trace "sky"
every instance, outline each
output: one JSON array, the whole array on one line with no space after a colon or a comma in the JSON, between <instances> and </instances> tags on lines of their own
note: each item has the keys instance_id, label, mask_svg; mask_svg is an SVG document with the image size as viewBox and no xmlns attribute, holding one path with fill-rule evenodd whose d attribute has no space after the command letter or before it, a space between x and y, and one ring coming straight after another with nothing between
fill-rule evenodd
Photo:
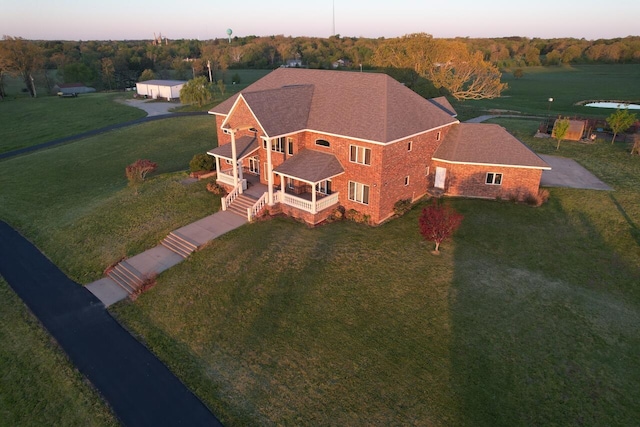
<instances>
[{"instance_id":1,"label":"sky","mask_svg":"<svg viewBox=\"0 0 640 427\"><path fill-rule=\"evenodd\" d=\"M498 37L515 36L547 38L573 37L591 40L640 35L640 0L614 0L611 4L600 0L538 0L532 1L500 0L305 0L193 0L182 2L163 0L3 0L0 28L0 34L28 39L61 40L128 40L151 39L155 31L171 39L194 39L205 40L226 37L226 29L232 29L232 36L272 35L328 37L335 33L342 36L376 38L381 37L390 38L412 33L425 32L439 38L460 37Z\"/></svg>"}]
</instances>

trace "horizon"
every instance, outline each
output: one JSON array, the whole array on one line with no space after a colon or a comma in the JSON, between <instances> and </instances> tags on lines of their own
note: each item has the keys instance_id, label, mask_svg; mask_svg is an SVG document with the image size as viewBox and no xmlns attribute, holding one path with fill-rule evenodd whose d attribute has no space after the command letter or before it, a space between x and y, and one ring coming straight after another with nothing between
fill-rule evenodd
<instances>
[{"instance_id":1,"label":"horizon","mask_svg":"<svg viewBox=\"0 0 640 427\"><path fill-rule=\"evenodd\" d=\"M245 0L243 9L239 12L229 3L216 6L202 0L193 0L186 9L166 0L140 0L133 5L123 0L114 0L108 4L91 5L91 13L79 8L75 0L64 0L54 3L37 0L26 0L5 6L3 35L33 40L77 41L84 40L149 40L160 33L170 40L188 39L207 40L227 38L226 29L232 29L232 37L271 36L327 38L331 36L367 38L393 38L414 33L427 33L436 38L494 38L519 37L547 39L570 38L591 40L621 38L640 35L630 31L638 27L633 18L640 16L640 2L622 1L601 11L602 4L593 0L585 0L580 3L541 0L534 6L527 7L502 0L495 1L490 9L471 0L461 0L455 4L431 5L415 0L397 0L392 4L378 0L367 1L364 11L355 0L326 0L308 4L300 4L290 0L276 0L268 4L254 0ZM190 15L195 7L200 11L195 18ZM587 25L596 13L597 23ZM96 26L92 16L99 17L100 26ZM209 16L226 18L207 21Z\"/></svg>"}]
</instances>

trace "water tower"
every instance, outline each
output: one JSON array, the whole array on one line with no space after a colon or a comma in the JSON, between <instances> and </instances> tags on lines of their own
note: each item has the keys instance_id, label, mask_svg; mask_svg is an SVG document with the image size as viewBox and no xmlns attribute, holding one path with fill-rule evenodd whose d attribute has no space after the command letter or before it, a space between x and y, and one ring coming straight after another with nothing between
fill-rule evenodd
<instances>
[{"instance_id":1,"label":"water tower","mask_svg":"<svg viewBox=\"0 0 640 427\"><path fill-rule=\"evenodd\" d=\"M230 44L231 42L232 28L231 30L230 28L226 30L227 36L228 34L228 40Z\"/></svg>"}]
</instances>

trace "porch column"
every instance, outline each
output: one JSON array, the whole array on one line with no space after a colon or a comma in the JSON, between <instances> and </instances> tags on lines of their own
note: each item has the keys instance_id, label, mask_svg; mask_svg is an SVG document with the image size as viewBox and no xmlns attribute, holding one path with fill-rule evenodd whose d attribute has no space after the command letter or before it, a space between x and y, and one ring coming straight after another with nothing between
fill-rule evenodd
<instances>
[{"instance_id":1,"label":"porch column","mask_svg":"<svg viewBox=\"0 0 640 427\"><path fill-rule=\"evenodd\" d=\"M280 174L279 176L280 180L280 191L281 195L280 200L282 203L285 199L286 190L287 182L287 178L283 175Z\"/></svg>"},{"instance_id":2,"label":"porch column","mask_svg":"<svg viewBox=\"0 0 640 427\"><path fill-rule=\"evenodd\" d=\"M238 170L237 161L238 163L237 155L237 151L235 137L235 130L231 128L231 133L232 155L233 174L234 184L234 188L237 188L238 184Z\"/></svg>"},{"instance_id":3,"label":"porch column","mask_svg":"<svg viewBox=\"0 0 640 427\"><path fill-rule=\"evenodd\" d=\"M316 187L315 183L312 183L312 213L314 214L318 213L316 211L316 202L317 198L316 193Z\"/></svg>"},{"instance_id":4,"label":"porch column","mask_svg":"<svg viewBox=\"0 0 640 427\"><path fill-rule=\"evenodd\" d=\"M242 163L240 160L238 163L238 169L239 179L241 182L244 178L243 172Z\"/></svg>"},{"instance_id":5,"label":"porch column","mask_svg":"<svg viewBox=\"0 0 640 427\"><path fill-rule=\"evenodd\" d=\"M272 161L271 146L271 140L267 138L267 170L268 192L268 205L271 206L274 204L273 197L273 186L274 182L273 175Z\"/></svg>"},{"instance_id":6,"label":"porch column","mask_svg":"<svg viewBox=\"0 0 640 427\"><path fill-rule=\"evenodd\" d=\"M220 167L220 158L217 156L213 157L215 158L216 168L218 178L221 172Z\"/></svg>"}]
</instances>

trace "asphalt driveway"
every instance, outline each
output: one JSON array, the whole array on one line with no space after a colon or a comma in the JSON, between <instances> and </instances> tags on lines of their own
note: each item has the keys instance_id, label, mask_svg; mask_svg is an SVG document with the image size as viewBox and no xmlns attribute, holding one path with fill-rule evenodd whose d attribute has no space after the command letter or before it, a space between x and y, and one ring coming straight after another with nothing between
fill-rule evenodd
<instances>
[{"instance_id":1,"label":"asphalt driveway","mask_svg":"<svg viewBox=\"0 0 640 427\"><path fill-rule=\"evenodd\" d=\"M552 170L548 171L543 171L541 181L541 186L546 187L557 187L585 189L612 191L613 189L575 161L571 159L555 156L543 155L539 155L543 160L551 166Z\"/></svg>"},{"instance_id":2,"label":"asphalt driveway","mask_svg":"<svg viewBox=\"0 0 640 427\"><path fill-rule=\"evenodd\" d=\"M4 222L0 221L0 273L60 345L81 373L85 375L110 405L118 419L127 426L220 426L221 424L205 405L178 380L161 361L111 317L102 303L86 289L69 279L33 245ZM51 420L53 426L57 420Z\"/></svg>"}]
</instances>

